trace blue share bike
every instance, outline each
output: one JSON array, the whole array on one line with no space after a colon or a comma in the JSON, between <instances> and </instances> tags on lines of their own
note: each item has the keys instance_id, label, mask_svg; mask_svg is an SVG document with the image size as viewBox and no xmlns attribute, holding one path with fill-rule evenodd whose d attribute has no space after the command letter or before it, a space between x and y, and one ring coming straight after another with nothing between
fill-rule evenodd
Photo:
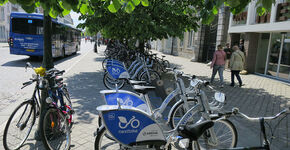
<instances>
[{"instance_id":1,"label":"blue share bike","mask_svg":"<svg viewBox=\"0 0 290 150\"><path fill-rule=\"evenodd\" d=\"M112 59L108 59L106 63L106 72L104 75L103 81L105 86L109 89L115 89L116 84L119 89L120 89L124 86L125 82L131 79L147 81L145 82L150 83L153 81L157 81L161 79L159 74L155 71L149 68L152 67L152 64L147 64L150 62L145 61L145 58L141 57L140 58L132 63L128 69L126 67L124 63L120 61Z\"/></svg>"},{"instance_id":2,"label":"blue share bike","mask_svg":"<svg viewBox=\"0 0 290 150\"><path fill-rule=\"evenodd\" d=\"M220 108L225 98L222 93L216 93L214 102L209 103L204 92L196 89L205 83L200 80L193 78L191 84L191 88L197 90L197 94L201 97L196 100L190 100L188 101L190 105L188 111L184 111L185 104L181 100L174 105L170 111L169 118L168 120L174 131L180 125L199 123L203 122L203 120L211 120L210 114L209 112L214 109ZM131 92L122 90L110 90L100 91L103 95L106 104L112 106L120 105L128 107L133 107L138 109L142 111L159 123L161 115L165 108L171 100L172 96L177 94L171 93L168 98L166 98L160 108L155 109L157 110L152 110L151 105L148 98L146 98L146 91L154 89L154 87L146 86L138 86L139 92L145 94L145 98L141 98L143 97ZM226 148L235 147L237 140L237 133L235 128L231 122L225 119L220 119L216 121L214 128L210 129L204 134L202 139L199 139L200 143L205 147L221 148ZM105 132L104 134L106 139L114 141L116 138L109 133ZM99 123L102 123L104 121L99 120ZM101 114L99 119L103 118ZM99 125L102 126L97 130L101 129L103 125ZM202 118L201 116L199 112L201 112ZM191 118L195 118L194 120Z\"/></svg>"},{"instance_id":3,"label":"blue share bike","mask_svg":"<svg viewBox=\"0 0 290 150\"><path fill-rule=\"evenodd\" d=\"M172 145L179 149L192 147L192 143L189 141L195 141L201 134L214 125L213 121L206 121L195 124L190 125L186 125L186 122L192 117L192 113L189 112L184 115L181 120L177 127L172 130L164 132L162 127L150 116L145 112L139 109L133 107L120 105L120 103L117 105L104 105L97 107L97 111L98 110L104 124L98 131L95 141L95 150L108 149L139 149L137 150L146 149L155 149L171 149ZM105 133L111 135L115 140L106 139Z\"/></svg>"}]
</instances>

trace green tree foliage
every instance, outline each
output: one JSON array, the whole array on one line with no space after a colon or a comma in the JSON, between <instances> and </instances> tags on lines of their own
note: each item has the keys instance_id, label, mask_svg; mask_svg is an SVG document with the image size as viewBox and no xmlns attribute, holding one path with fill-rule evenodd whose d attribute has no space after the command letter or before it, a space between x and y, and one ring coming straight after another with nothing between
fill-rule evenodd
<instances>
[{"instance_id":1,"label":"green tree foliage","mask_svg":"<svg viewBox=\"0 0 290 150\"><path fill-rule=\"evenodd\" d=\"M44 9L46 14L48 14L55 19L58 16L64 16L68 14L72 10L76 12L80 12L85 15L86 14L93 15L97 6L92 5L98 3L106 3L106 7L110 12L115 13L120 11L124 11L128 13L131 13L137 8L147 7L155 3L156 0L0 0L0 5L2 5L9 1L14 4L19 4L26 11L30 13L35 11L35 8L40 7ZM251 0L190 0L184 0L184 3L193 3L192 7L196 8L199 12L199 17L203 19L203 23L209 23L213 18L213 16L217 14L219 7L223 4L230 7L233 14L237 14L243 11L248 4ZM257 5L259 14L262 14L271 10L272 4L275 4L275 0L257 0ZM183 0L163 0L169 3L181 3Z\"/></svg>"},{"instance_id":2,"label":"green tree foliage","mask_svg":"<svg viewBox=\"0 0 290 150\"><path fill-rule=\"evenodd\" d=\"M79 26L83 28L87 27L92 32L96 33L100 31L106 37L115 39L124 40L135 42L137 40L141 41L146 41L150 39L154 40L171 37L180 37L182 38L184 31L195 30L198 28L198 22L201 20L203 24L210 24L217 14L219 9L222 5L229 6L232 13L237 14L242 12L251 0L191 0L123 0L93 0L88 3L94 14L84 14L79 18L87 21ZM274 0L258 0L257 4L265 11L269 11Z\"/></svg>"},{"instance_id":3,"label":"green tree foliage","mask_svg":"<svg viewBox=\"0 0 290 150\"><path fill-rule=\"evenodd\" d=\"M84 27L88 27L90 30L96 32L101 31L104 36L115 39L131 41L146 41L150 39L156 40L157 39L167 38L169 36L174 36L182 37L184 31L193 29L195 31L198 27L198 18L196 9L189 6L194 5L195 2L191 0L178 0L174 1L170 0L151 0L149 4L145 3L142 7L141 5L135 6L135 10L131 12L126 9L128 5L124 6L124 11L118 11L112 14L110 9L108 9L113 3L101 1L96 2L91 4L94 6L94 15L83 15L79 18L87 20L86 22L79 26ZM136 1L136 5L138 4Z\"/></svg>"}]
</instances>

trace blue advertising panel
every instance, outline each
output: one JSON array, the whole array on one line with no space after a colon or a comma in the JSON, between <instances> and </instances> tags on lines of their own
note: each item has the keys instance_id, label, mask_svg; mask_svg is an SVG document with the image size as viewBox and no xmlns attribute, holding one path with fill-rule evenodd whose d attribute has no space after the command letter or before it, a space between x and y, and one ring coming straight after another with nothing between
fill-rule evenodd
<instances>
[{"instance_id":1,"label":"blue advertising panel","mask_svg":"<svg viewBox=\"0 0 290 150\"><path fill-rule=\"evenodd\" d=\"M119 100L120 104L126 106L134 107L138 109L142 110L148 113L150 112L148 107L146 103L140 98L134 95L132 95L128 93L105 93L105 100L108 106L109 105L118 105L117 100Z\"/></svg>"},{"instance_id":2,"label":"blue advertising panel","mask_svg":"<svg viewBox=\"0 0 290 150\"><path fill-rule=\"evenodd\" d=\"M130 78L129 74L125 68L117 65L107 65L107 69L109 73L114 79L129 78Z\"/></svg>"},{"instance_id":3,"label":"blue advertising panel","mask_svg":"<svg viewBox=\"0 0 290 150\"><path fill-rule=\"evenodd\" d=\"M161 140L165 141L165 138L159 125L154 121L147 115L144 113L135 110L122 109L118 109L120 110L101 111L104 123L106 127L111 134L113 136L120 142L127 145L130 145L137 142L142 142L154 140Z\"/></svg>"}]
</instances>

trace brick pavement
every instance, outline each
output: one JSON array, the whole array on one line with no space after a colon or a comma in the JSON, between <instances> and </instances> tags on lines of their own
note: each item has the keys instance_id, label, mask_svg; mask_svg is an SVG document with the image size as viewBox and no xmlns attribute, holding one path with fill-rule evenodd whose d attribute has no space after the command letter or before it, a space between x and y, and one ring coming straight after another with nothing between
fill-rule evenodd
<instances>
[{"instance_id":1,"label":"brick pavement","mask_svg":"<svg viewBox=\"0 0 290 150\"><path fill-rule=\"evenodd\" d=\"M217 73L214 84L215 88L225 93L227 97L227 103L223 110L231 110L232 107L238 107L240 111L248 115L253 117L264 116L270 116L275 114L287 107L290 107L290 84L283 82L267 78L262 76L251 74L245 75L241 75L242 80L245 85L242 88L238 87L233 87L229 86L230 82L230 71L224 71L224 78L226 86L223 88L219 88L218 85L219 77ZM210 81L211 73L212 71L208 65L203 63L194 62L190 62L190 59L180 57L163 54L157 51L153 51L154 53L158 53L158 55L166 55L166 59L172 62L173 66L176 66L185 73L198 76L198 78L204 79ZM251 123L240 118L231 119L236 126L239 134L238 146L257 146L257 140L260 136L258 123ZM280 124L276 130L276 134L277 139L272 141L274 142L273 149L290 149L290 115L288 115ZM280 137L288 138L283 142L276 140ZM278 120L269 122L272 126L276 124Z\"/></svg>"},{"instance_id":2,"label":"brick pavement","mask_svg":"<svg viewBox=\"0 0 290 150\"><path fill-rule=\"evenodd\" d=\"M65 75L66 82L70 91L74 107L76 112L75 117L75 124L73 127L71 135L72 139L72 145L71 149L75 149L79 150L86 149L94 149L94 138L93 133L97 127L97 114L96 107L104 103L103 102L100 97L99 91L105 89L102 80L103 76L103 72L101 68L101 64L103 57L102 55L96 54L92 50L75 66ZM251 74L242 76L245 85L243 88L226 86L220 90L226 93L228 100L228 102L225 108L228 110L234 106L239 107L241 111L249 115L254 116L272 115L272 114L276 113L286 106L290 106L290 86L282 82ZM173 63L186 73L197 75L200 78L209 79L211 72L210 68L206 64L193 62L190 62L189 59L167 55L166 59ZM234 122L238 129L239 137L239 145L243 146L247 144L246 146L251 146L251 138L258 138L252 133L260 134L254 129L258 126L252 123L247 123L247 121L241 121L241 119L233 119ZM22 149L43 149L41 143L33 140L33 130L31 134ZM288 129L290 126L290 117L287 117L285 122L283 122L281 134L285 133L290 137ZM230 74L229 72L225 71L225 80L229 85ZM2 132L0 135L0 149L3 149L2 142Z\"/></svg>"}]
</instances>

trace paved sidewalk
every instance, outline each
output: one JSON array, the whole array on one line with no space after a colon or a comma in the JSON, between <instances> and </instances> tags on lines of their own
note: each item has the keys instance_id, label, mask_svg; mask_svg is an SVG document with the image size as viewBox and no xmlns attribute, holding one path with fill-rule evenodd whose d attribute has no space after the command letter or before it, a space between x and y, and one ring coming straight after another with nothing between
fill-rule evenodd
<instances>
[{"instance_id":1,"label":"paved sidewalk","mask_svg":"<svg viewBox=\"0 0 290 150\"><path fill-rule=\"evenodd\" d=\"M245 85L242 88L238 87L233 87L229 86L231 77L230 71L224 71L225 88L219 88L218 85L219 77L217 73L214 84L215 87L226 94L227 98L227 103L223 110L230 110L234 107L238 107L240 111L248 115L253 117L264 116L270 116L275 114L287 107L290 107L290 84L283 82L252 74L245 75L241 75L242 80ZM211 76L212 70L207 64L195 62L190 62L190 59L169 55L163 54L154 50L153 53L158 53L159 56L164 55L166 59L179 69L188 74L195 75L199 78L209 81ZM232 119L232 120L237 128L239 137L238 140L238 146L258 146L259 144L260 132L258 123L250 123L250 122L240 118ZM273 140L275 149L290 149L290 115L288 115L280 124L275 133L277 139ZM276 140L281 137L285 137L285 141L283 142ZM272 126L278 121L276 120L270 122ZM236 85L238 85L236 78Z\"/></svg>"},{"instance_id":2,"label":"paved sidewalk","mask_svg":"<svg viewBox=\"0 0 290 150\"><path fill-rule=\"evenodd\" d=\"M105 89L103 82L103 72L101 63L103 59L103 55L94 53L93 50L84 55L80 62L79 62L65 74L66 82L70 92L76 114L74 115L75 121L71 134L72 140L72 150L90 150L94 149L94 138L93 133L97 128L97 122L98 118L96 108L98 106L104 104L101 98L99 91ZM234 106L239 107L241 111L251 116L257 116L272 115L278 112L287 106L290 107L290 86L282 82L251 74L249 75L243 75L242 78L245 84L242 88L226 86L220 90L226 93L228 102L224 110L229 110ZM192 62L188 59L174 56L167 55L166 59L167 59L186 73L196 75L200 78L206 79L208 80L211 74L211 70L207 64ZM243 146L250 146L260 144L256 142L259 135L258 127L256 123L249 123L241 119L234 119L233 122L237 126L239 136L238 145ZM31 134L22 149L43 149L41 143L33 140L33 130ZM290 137L290 133L289 129L290 125L290 114L282 123L282 131L279 130L279 134L286 134ZM225 71L225 80L229 85L230 77L230 72ZM2 141L3 131L0 131L0 149L3 149ZM97 50L101 51L106 48L103 46ZM288 149L282 145L282 148L276 148L279 149ZM33 127L36 129L37 125Z\"/></svg>"},{"instance_id":3,"label":"paved sidewalk","mask_svg":"<svg viewBox=\"0 0 290 150\"><path fill-rule=\"evenodd\" d=\"M0 48L6 47L10 47L9 46L7 42L0 42Z\"/></svg>"},{"instance_id":4,"label":"paved sidewalk","mask_svg":"<svg viewBox=\"0 0 290 150\"><path fill-rule=\"evenodd\" d=\"M72 130L71 136L72 140L71 141L72 145L71 149L82 150L90 150L94 149L94 138L93 133L97 128L97 122L98 118L96 108L98 106L104 104L101 98L99 91L105 89L102 81L103 77L103 72L101 63L104 56L94 53L92 48L92 50L81 57L84 57L64 75L71 97L75 111L76 112L74 116L75 123ZM44 149L41 141L36 141L33 139L34 133L37 127L37 123L33 128L33 130L24 145L21 149L28 150L40 149L40 150ZM0 132L0 150L4 149L3 146L3 129ZM106 49L102 45L100 49ZM38 118L35 122L38 123ZM67 67L62 69L68 69Z\"/></svg>"}]
</instances>

